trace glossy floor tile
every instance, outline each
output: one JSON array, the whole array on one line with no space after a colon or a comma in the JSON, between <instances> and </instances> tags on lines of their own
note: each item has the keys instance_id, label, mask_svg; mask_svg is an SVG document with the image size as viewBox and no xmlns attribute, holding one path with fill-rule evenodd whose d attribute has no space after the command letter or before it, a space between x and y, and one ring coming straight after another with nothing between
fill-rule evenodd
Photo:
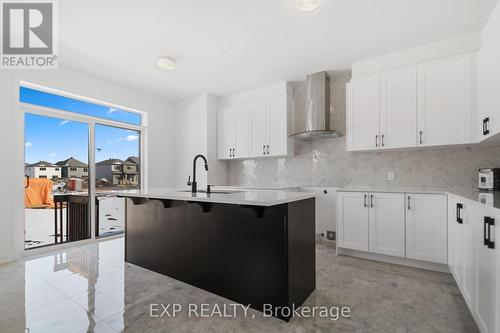
<instances>
[{"instance_id":1,"label":"glossy floor tile","mask_svg":"<svg viewBox=\"0 0 500 333\"><path fill-rule=\"evenodd\" d=\"M121 238L58 251L52 254L0 266L0 333L35 332L205 332L432 332L478 332L477 328L451 275L364 260L345 256L336 256L335 249L330 243L317 243L317 290L304 302L307 307L350 307L350 317L333 320L335 316L295 317L288 323L250 309L245 313L240 307L233 317L214 316L208 318L202 317L201 307L206 305L208 309L234 309L234 305L231 301L181 282L124 262L124 240ZM176 305L182 309L174 314L171 308L161 317L151 317L151 304ZM197 310L189 314L189 306L196 306ZM228 310L225 315L235 314Z\"/></svg>"}]
</instances>

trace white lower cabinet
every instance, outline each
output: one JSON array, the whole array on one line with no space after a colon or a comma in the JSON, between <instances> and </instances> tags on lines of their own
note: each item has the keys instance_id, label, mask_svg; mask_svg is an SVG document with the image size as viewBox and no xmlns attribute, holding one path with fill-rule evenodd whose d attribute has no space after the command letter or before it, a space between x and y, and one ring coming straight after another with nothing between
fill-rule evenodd
<instances>
[{"instance_id":1,"label":"white lower cabinet","mask_svg":"<svg viewBox=\"0 0 500 333\"><path fill-rule=\"evenodd\" d=\"M497 267L498 262L497 258L498 254L498 226L496 226L500 220L500 214L495 211L492 209L478 209L479 213L475 215L474 228L474 243L476 244L475 277L476 281L475 285L476 299L476 310L478 325L481 331L491 333L500 331L500 323L496 323L500 320L500 308L497 290L498 286Z\"/></svg>"},{"instance_id":2,"label":"white lower cabinet","mask_svg":"<svg viewBox=\"0 0 500 333\"><path fill-rule=\"evenodd\" d=\"M370 193L369 196L369 250L370 252L394 256L404 257L405 253L405 242L404 238L405 232L404 194L400 193Z\"/></svg>"},{"instance_id":3,"label":"white lower cabinet","mask_svg":"<svg viewBox=\"0 0 500 333\"><path fill-rule=\"evenodd\" d=\"M367 194L360 192L339 192L338 195L338 246L349 249L357 250L368 251L368 213Z\"/></svg>"},{"instance_id":4,"label":"white lower cabinet","mask_svg":"<svg viewBox=\"0 0 500 333\"><path fill-rule=\"evenodd\" d=\"M466 302L469 306L473 305L475 289L475 271L474 266L475 260L473 225L471 222L477 219L477 210L472 206L457 198L450 196L448 200L448 263L450 271L453 275L459 287Z\"/></svg>"},{"instance_id":5,"label":"white lower cabinet","mask_svg":"<svg viewBox=\"0 0 500 333\"><path fill-rule=\"evenodd\" d=\"M338 236L338 248L366 251L373 253L398 257L402 257L436 263L447 264L447 197L443 194L422 194L371 192L356 192L338 191L338 216L337 220Z\"/></svg>"},{"instance_id":6,"label":"white lower cabinet","mask_svg":"<svg viewBox=\"0 0 500 333\"><path fill-rule=\"evenodd\" d=\"M447 200L446 195L436 194L406 194L406 257L408 258L437 263L447 264Z\"/></svg>"},{"instance_id":7,"label":"white lower cabinet","mask_svg":"<svg viewBox=\"0 0 500 333\"><path fill-rule=\"evenodd\" d=\"M451 251L449 261L449 267L462 294L470 310L474 317L481 332L486 333L500 333L500 258L497 247L497 241L500 237L500 230L497 225L500 220L500 211L467 200L463 200L457 197L450 196L448 201L449 215L448 225L449 231L449 247Z\"/></svg>"},{"instance_id":8,"label":"white lower cabinet","mask_svg":"<svg viewBox=\"0 0 500 333\"><path fill-rule=\"evenodd\" d=\"M338 246L344 248L395 256L404 256L404 195L400 193L374 193L352 192L338 192Z\"/></svg>"}]
</instances>

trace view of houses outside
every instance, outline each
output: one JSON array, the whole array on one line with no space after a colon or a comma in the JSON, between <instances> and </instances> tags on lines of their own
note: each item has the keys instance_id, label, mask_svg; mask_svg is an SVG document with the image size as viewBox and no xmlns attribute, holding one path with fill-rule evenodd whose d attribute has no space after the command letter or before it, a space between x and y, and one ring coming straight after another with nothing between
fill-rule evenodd
<instances>
[{"instance_id":1,"label":"view of houses outside","mask_svg":"<svg viewBox=\"0 0 500 333\"><path fill-rule=\"evenodd\" d=\"M26 180L25 203L25 247L29 248L89 238L90 234L89 195L89 167L88 163L89 149L89 124L25 112L25 172ZM96 229L98 237L124 232L124 199L102 194L106 190L135 189L140 187L140 132L125 128L95 124L94 131L95 152L96 212ZM70 99L21 87L21 101L30 103L109 119L132 124L140 123L140 116L125 111ZM85 231L78 234L71 231L78 229L83 225ZM35 194L40 196L43 200L31 200ZM35 193L42 190L49 193ZM55 209L59 202L59 210Z\"/></svg>"}]
</instances>

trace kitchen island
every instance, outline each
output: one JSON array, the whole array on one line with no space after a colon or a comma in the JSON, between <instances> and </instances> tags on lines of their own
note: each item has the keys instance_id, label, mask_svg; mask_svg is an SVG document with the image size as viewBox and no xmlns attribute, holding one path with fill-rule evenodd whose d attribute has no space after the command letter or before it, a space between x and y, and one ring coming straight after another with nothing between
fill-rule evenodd
<instances>
[{"instance_id":1,"label":"kitchen island","mask_svg":"<svg viewBox=\"0 0 500 333\"><path fill-rule=\"evenodd\" d=\"M299 307L315 288L315 199L312 193L277 191L240 191L201 193L171 189L137 190L118 192L114 194L126 198L125 256L127 262L168 276L261 311L266 307L275 309ZM277 316L285 320L291 319L284 311L277 311Z\"/></svg>"}]
</instances>

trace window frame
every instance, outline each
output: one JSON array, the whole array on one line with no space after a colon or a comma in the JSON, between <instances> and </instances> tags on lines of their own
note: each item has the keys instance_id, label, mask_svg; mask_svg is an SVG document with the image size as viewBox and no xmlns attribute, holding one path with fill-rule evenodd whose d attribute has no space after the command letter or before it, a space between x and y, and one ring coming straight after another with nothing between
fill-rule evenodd
<instances>
[{"instance_id":1,"label":"window frame","mask_svg":"<svg viewBox=\"0 0 500 333\"><path fill-rule=\"evenodd\" d=\"M55 118L61 118L67 120L84 123L88 124L89 132L88 138L89 156L88 161L89 166L87 170L89 182L89 198L93 203L96 199L96 191L95 176L96 172L95 149L95 125L101 125L110 126L139 132L139 159L142 167L138 184L141 189L147 189L148 185L148 176L147 172L148 156L147 144L148 134L148 116L147 112L116 104L48 87L21 80L16 83L14 87L18 110L19 122L21 131L19 133L22 138L22 160L23 166L25 160L24 139L25 135L24 130L26 113ZM107 107L114 108L129 112L139 113L141 116L141 125L136 125L68 111L20 102L20 87L24 87L79 100L91 103L99 104ZM68 246L68 243L55 244L48 247L44 247L29 249L24 249L24 237L25 215L22 214L23 219L19 233L20 240L19 247L25 257L38 252L51 251L58 248ZM96 212L95 205L89 205L91 234L91 238L86 240L71 242L71 246L98 241L100 238L95 236L96 232ZM24 212L24 200L21 208Z\"/></svg>"}]
</instances>

